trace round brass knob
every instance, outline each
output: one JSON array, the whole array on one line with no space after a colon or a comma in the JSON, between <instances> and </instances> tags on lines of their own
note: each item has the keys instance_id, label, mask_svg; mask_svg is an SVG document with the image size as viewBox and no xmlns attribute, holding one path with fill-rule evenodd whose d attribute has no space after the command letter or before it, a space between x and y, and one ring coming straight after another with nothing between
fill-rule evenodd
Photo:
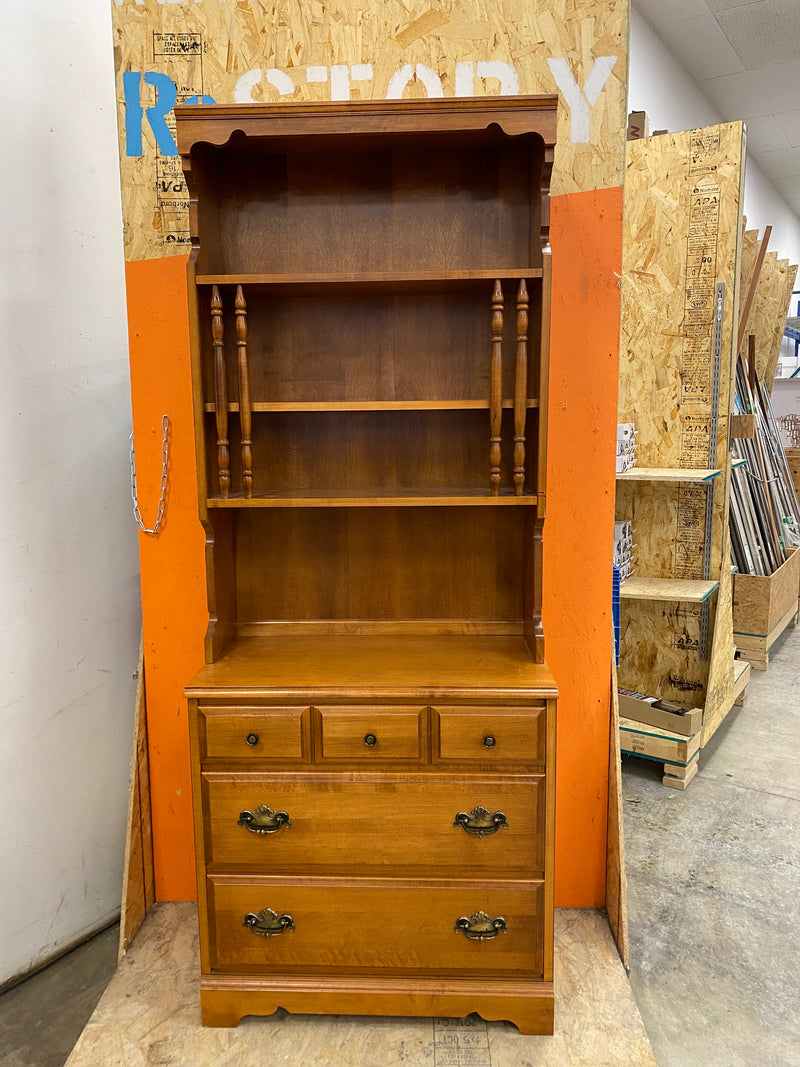
<instances>
[{"instance_id":1,"label":"round brass knob","mask_svg":"<svg viewBox=\"0 0 800 1067\"><path fill-rule=\"evenodd\" d=\"M246 738L246 744L252 747L258 744L259 739L258 735L254 733L249 733Z\"/></svg>"},{"instance_id":2,"label":"round brass knob","mask_svg":"<svg viewBox=\"0 0 800 1067\"><path fill-rule=\"evenodd\" d=\"M489 748L493 748L496 744L496 739L493 735L488 735L484 737L483 742L484 747Z\"/></svg>"},{"instance_id":3,"label":"round brass knob","mask_svg":"<svg viewBox=\"0 0 800 1067\"><path fill-rule=\"evenodd\" d=\"M372 747L376 745L377 741L376 735L371 733L367 733L364 737L364 744L369 747Z\"/></svg>"}]
</instances>

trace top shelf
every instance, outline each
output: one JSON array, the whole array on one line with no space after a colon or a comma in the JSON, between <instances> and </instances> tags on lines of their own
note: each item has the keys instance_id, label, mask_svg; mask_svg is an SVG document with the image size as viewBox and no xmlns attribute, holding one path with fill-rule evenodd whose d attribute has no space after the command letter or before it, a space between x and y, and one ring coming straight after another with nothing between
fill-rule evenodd
<instances>
[{"instance_id":1,"label":"top shelf","mask_svg":"<svg viewBox=\"0 0 800 1067\"><path fill-rule=\"evenodd\" d=\"M278 294L290 291L308 293L330 291L339 288L358 291L388 289L395 291L435 291L460 290L475 285L485 289L485 283L496 280L514 282L542 278L542 269L530 267L444 271L339 273L214 274L198 274L195 279L197 285L242 285L268 288Z\"/></svg>"}]
</instances>

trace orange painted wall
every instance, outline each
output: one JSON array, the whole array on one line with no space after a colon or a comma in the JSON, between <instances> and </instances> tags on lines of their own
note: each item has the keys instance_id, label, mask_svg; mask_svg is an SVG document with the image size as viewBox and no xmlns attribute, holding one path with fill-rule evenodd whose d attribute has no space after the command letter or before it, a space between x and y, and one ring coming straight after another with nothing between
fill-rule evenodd
<instances>
[{"instance_id":1,"label":"orange painted wall","mask_svg":"<svg viewBox=\"0 0 800 1067\"><path fill-rule=\"evenodd\" d=\"M552 198L553 275L547 517L545 526L544 617L547 659L560 687L557 771L556 905L561 906L600 906L604 903L611 619L610 614L619 307L618 279L621 263L622 189L607 189ZM160 470L161 415L168 412L171 420L170 488L164 525L156 538L140 535L156 891L159 901L195 897L187 712L181 689L202 662L206 619L203 534L197 516L186 290L186 258L173 257L127 264L133 406L140 502L146 523L152 525L157 507Z\"/></svg>"}]
</instances>

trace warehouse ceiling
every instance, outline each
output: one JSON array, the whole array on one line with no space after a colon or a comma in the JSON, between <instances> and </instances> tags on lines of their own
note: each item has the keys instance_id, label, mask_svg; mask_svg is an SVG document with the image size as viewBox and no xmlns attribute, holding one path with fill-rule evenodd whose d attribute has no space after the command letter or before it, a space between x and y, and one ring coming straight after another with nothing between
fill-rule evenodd
<instances>
[{"instance_id":1,"label":"warehouse ceiling","mask_svg":"<svg viewBox=\"0 0 800 1067\"><path fill-rule=\"evenodd\" d=\"M800 215L800 0L635 0L636 5L673 55L692 76L723 119L730 121L745 119L747 127L747 149L796 213Z\"/></svg>"}]
</instances>

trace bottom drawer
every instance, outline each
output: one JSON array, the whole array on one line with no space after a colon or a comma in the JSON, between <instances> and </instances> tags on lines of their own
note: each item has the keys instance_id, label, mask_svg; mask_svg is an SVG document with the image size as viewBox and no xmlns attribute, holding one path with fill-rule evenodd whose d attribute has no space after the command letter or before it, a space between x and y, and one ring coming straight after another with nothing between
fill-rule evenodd
<instances>
[{"instance_id":1,"label":"bottom drawer","mask_svg":"<svg viewBox=\"0 0 800 1067\"><path fill-rule=\"evenodd\" d=\"M326 879L310 879L300 886L281 878L242 879L217 875L208 880L211 967L215 970L231 972L316 973L348 973L413 971L431 974L515 975L541 979L543 971L543 886L541 882L485 883L438 880L434 882L361 880L344 883ZM472 935L495 934L483 940L473 939L456 927L459 919L471 919L478 912L504 920L505 930L482 930L480 918ZM288 915L294 927L269 936L257 931L273 920L266 914L246 921L246 916L258 916L268 908L278 917Z\"/></svg>"}]
</instances>

